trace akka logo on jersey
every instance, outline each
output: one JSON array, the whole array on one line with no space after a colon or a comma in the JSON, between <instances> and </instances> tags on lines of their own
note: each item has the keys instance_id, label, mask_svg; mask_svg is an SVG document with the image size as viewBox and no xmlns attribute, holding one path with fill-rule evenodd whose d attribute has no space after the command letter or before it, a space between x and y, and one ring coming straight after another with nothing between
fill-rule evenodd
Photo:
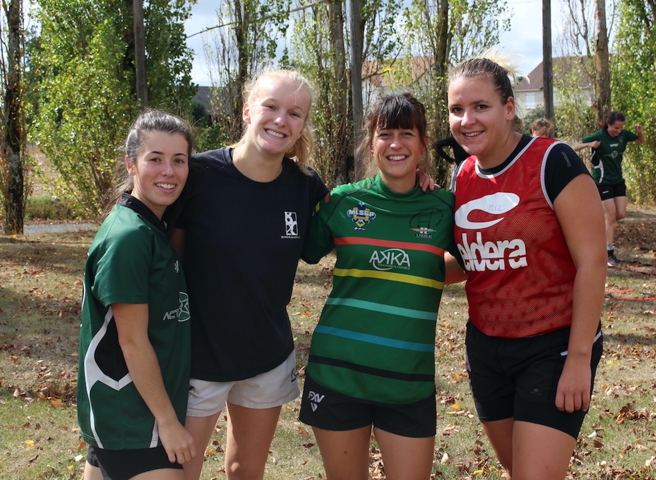
<instances>
[{"instance_id":1,"label":"akka logo on jersey","mask_svg":"<svg viewBox=\"0 0 656 480\"><path fill-rule=\"evenodd\" d=\"M310 400L310 404L312 409L312 411L316 411L317 407L318 409L318 404L325 398L325 394L323 395L309 390L308 395L308 399Z\"/></svg>"},{"instance_id":2,"label":"akka logo on jersey","mask_svg":"<svg viewBox=\"0 0 656 480\"><path fill-rule=\"evenodd\" d=\"M464 262L467 271L491 271L504 270L508 268L515 269L527 266L526 251L525 243L520 239L505 240L494 242L484 240L483 236L484 230L491 227L503 221L505 217L501 217L496 219L482 222L476 222L469 219L471 213L479 211L492 215L504 215L519 205L519 197L512 193L500 192L473 200L461 206L455 213L455 222L458 227L469 230L482 230L476 232L475 239L472 243L468 243L468 234L462 233L462 243L458 243L458 248Z\"/></svg>"},{"instance_id":3,"label":"akka logo on jersey","mask_svg":"<svg viewBox=\"0 0 656 480\"><path fill-rule=\"evenodd\" d=\"M285 231L285 235L281 236L281 238L295 239L300 238L299 233L299 228L297 214L296 212L288 212L284 212Z\"/></svg>"},{"instance_id":4,"label":"akka logo on jersey","mask_svg":"<svg viewBox=\"0 0 656 480\"><path fill-rule=\"evenodd\" d=\"M372 266L377 270L384 271L395 269L399 269L410 270L410 259L408 254L403 250L394 248L381 251L374 251L369 261Z\"/></svg>"},{"instance_id":5,"label":"akka logo on jersey","mask_svg":"<svg viewBox=\"0 0 656 480\"><path fill-rule=\"evenodd\" d=\"M410 221L410 229L415 232L417 238L425 238L430 239L432 238L432 234L436 232L436 227L443 221L443 213L436 209L428 209L415 214Z\"/></svg>"},{"instance_id":6,"label":"akka logo on jersey","mask_svg":"<svg viewBox=\"0 0 656 480\"><path fill-rule=\"evenodd\" d=\"M355 230L364 231L369 223L376 218L376 213L372 211L361 201L356 209L348 209L347 214L355 224Z\"/></svg>"}]
</instances>

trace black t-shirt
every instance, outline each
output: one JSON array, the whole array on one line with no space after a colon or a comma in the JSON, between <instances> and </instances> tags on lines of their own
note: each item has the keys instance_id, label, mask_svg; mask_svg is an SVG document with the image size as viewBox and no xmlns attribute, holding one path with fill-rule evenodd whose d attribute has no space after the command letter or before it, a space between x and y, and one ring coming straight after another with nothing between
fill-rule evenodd
<instances>
[{"instance_id":1,"label":"black t-shirt","mask_svg":"<svg viewBox=\"0 0 656 480\"><path fill-rule=\"evenodd\" d=\"M293 350L293 339L286 307L290 301L296 269L314 205L329 191L316 173L305 175L292 160L284 158L282 173L273 181L264 183L251 180L239 172L232 162L232 149L225 148L191 156L192 172L188 185L189 196L179 223L179 228L185 231L184 268L187 276L192 316L192 378L214 381L231 381L245 379L269 371L282 363Z\"/></svg>"}]
</instances>

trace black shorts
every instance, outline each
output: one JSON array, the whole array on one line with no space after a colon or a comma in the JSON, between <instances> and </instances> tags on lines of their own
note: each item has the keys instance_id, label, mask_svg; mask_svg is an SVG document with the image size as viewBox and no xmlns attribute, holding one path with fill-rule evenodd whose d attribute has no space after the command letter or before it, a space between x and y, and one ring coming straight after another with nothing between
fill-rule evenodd
<instances>
[{"instance_id":1,"label":"black shorts","mask_svg":"<svg viewBox=\"0 0 656 480\"><path fill-rule=\"evenodd\" d=\"M616 197L625 197L627 192L625 180L621 182L614 184L596 184L602 201L612 199Z\"/></svg>"},{"instance_id":2,"label":"black shorts","mask_svg":"<svg viewBox=\"0 0 656 480\"><path fill-rule=\"evenodd\" d=\"M471 389L476 409L481 422L495 421L511 418L521 421L548 426L564 432L576 439L587 411L579 410L569 413L556 409L555 402L558 384L567 356L570 327L542 335L519 339L511 339L487 336L477 329L472 323L468 321L466 335L467 367ZM593 385L597 367L603 351L603 337L599 328L593 344L591 362Z\"/></svg>"},{"instance_id":3,"label":"black shorts","mask_svg":"<svg viewBox=\"0 0 656 480\"><path fill-rule=\"evenodd\" d=\"M87 461L90 465L100 468L104 480L127 480L139 474L156 470L165 469L183 469L182 464L169 462L166 452L163 446L152 448L128 450L108 450L89 445Z\"/></svg>"},{"instance_id":4,"label":"black shorts","mask_svg":"<svg viewBox=\"0 0 656 480\"><path fill-rule=\"evenodd\" d=\"M380 430L404 437L419 438L433 437L436 433L436 399L434 394L422 401L410 404L397 405L382 405L346 397L319 385L306 375L299 417L300 421L311 426L330 431L348 431L372 425Z\"/></svg>"}]
</instances>

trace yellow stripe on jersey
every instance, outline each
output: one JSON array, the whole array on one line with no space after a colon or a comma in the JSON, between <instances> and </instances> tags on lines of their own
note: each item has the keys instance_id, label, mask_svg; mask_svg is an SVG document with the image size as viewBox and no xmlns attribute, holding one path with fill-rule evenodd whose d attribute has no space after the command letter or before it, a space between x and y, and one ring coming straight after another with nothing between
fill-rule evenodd
<instances>
[{"instance_id":1,"label":"yellow stripe on jersey","mask_svg":"<svg viewBox=\"0 0 656 480\"><path fill-rule=\"evenodd\" d=\"M347 276L361 278L376 278L378 279L423 286L443 291L444 283L432 279L409 275L389 272L368 270L335 268L332 275L336 276L347 277Z\"/></svg>"}]
</instances>

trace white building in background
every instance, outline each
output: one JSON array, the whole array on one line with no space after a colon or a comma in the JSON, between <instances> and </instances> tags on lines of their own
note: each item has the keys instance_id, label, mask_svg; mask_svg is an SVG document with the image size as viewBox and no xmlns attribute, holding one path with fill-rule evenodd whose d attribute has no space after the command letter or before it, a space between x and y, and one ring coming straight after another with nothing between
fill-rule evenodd
<instances>
[{"instance_id":1,"label":"white building in background","mask_svg":"<svg viewBox=\"0 0 656 480\"><path fill-rule=\"evenodd\" d=\"M562 93L559 93L559 86L567 85L572 90L577 90L585 104L590 105L594 104L594 82L585 72L584 65L585 57L555 57L553 61L554 104L556 108L562 100ZM534 69L530 72L527 77L520 80L514 87L516 102L525 113L538 108L544 108L543 61Z\"/></svg>"}]
</instances>

